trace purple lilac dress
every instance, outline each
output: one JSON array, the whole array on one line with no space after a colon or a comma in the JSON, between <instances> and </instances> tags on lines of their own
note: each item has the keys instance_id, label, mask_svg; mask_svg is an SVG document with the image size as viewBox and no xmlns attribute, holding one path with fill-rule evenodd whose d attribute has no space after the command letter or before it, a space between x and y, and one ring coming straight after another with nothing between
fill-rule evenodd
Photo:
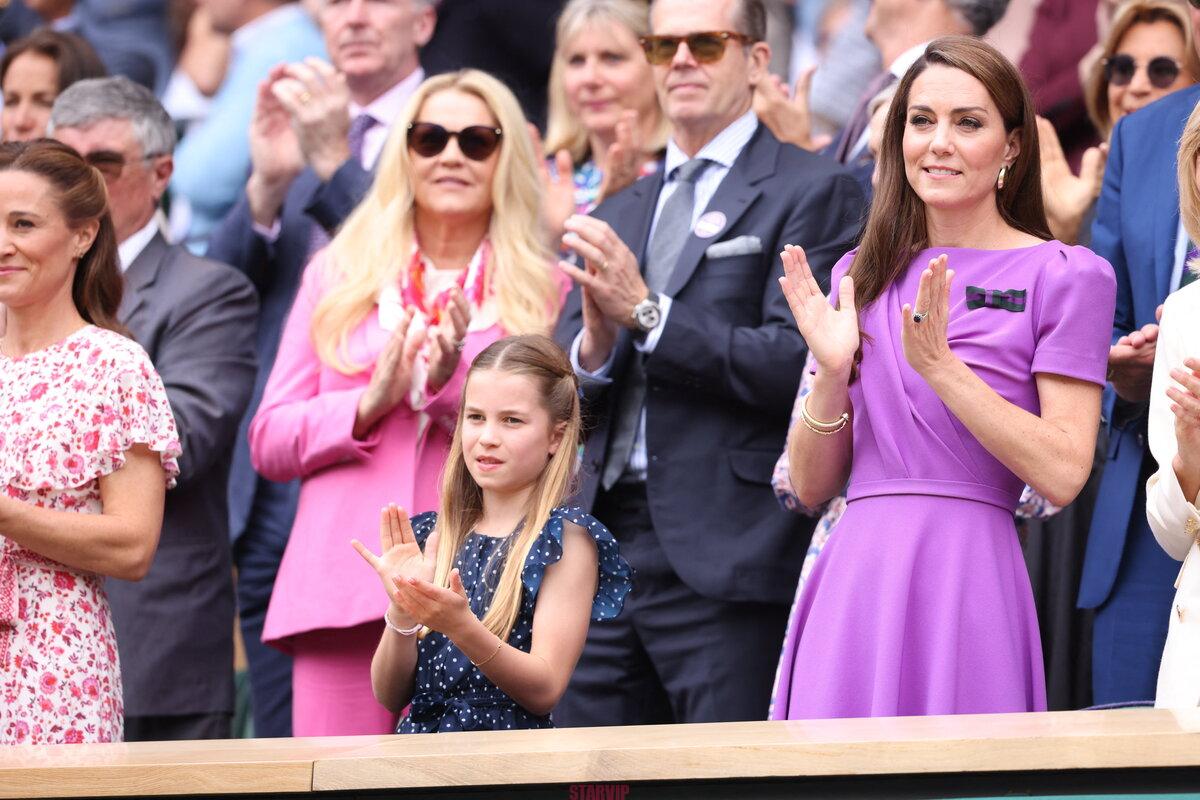
<instances>
[{"instance_id":1,"label":"purple lilac dress","mask_svg":"<svg viewBox=\"0 0 1200 800\"><path fill-rule=\"evenodd\" d=\"M988 452L906 362L900 337L902 306L914 300L920 274L930 259L944 252L956 274L952 285L948 337L953 352L1002 397L1033 413L1040 412L1034 373L1058 374L1104 385L1115 300L1115 279L1110 265L1090 251L1052 241L1030 247L996 252L957 248L922 251L901 277L859 316L866 335L859 379L849 388L853 411L853 465L848 487L848 506L801 593L785 640L771 719L793 719L1033 711L1045 709L1044 674L1036 612L1013 518L1024 483ZM832 285L836 288L854 256L852 251L834 267Z\"/></svg>"}]
</instances>

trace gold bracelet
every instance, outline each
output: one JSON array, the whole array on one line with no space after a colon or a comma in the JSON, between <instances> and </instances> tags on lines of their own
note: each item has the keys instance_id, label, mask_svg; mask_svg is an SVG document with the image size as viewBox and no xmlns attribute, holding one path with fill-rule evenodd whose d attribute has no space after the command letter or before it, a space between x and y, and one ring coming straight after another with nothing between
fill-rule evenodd
<instances>
[{"instance_id":1,"label":"gold bracelet","mask_svg":"<svg viewBox=\"0 0 1200 800\"><path fill-rule=\"evenodd\" d=\"M807 408L807 395L801 403L801 417L805 426L814 433L825 436L836 434L844 428L849 420L849 412L843 412L839 418L832 422L821 422L812 417Z\"/></svg>"},{"instance_id":2,"label":"gold bracelet","mask_svg":"<svg viewBox=\"0 0 1200 800\"><path fill-rule=\"evenodd\" d=\"M499 641L495 650L492 654L485 659L479 662L471 661L472 665L478 668L486 664L495 658L498 654L503 646L503 641Z\"/></svg>"}]
</instances>

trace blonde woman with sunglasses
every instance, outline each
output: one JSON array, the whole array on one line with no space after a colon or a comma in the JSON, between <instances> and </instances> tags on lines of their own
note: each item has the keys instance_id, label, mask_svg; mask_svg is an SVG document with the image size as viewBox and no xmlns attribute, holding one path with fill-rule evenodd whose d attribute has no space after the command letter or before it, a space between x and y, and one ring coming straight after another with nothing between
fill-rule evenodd
<instances>
[{"instance_id":1,"label":"blonde woman with sunglasses","mask_svg":"<svg viewBox=\"0 0 1200 800\"><path fill-rule=\"evenodd\" d=\"M254 467L271 481L302 480L298 510L265 621L263 640L293 653L293 729L295 736L385 733L395 729L394 714L374 700L370 681L371 656L382 632L386 600L363 579L362 566L345 542L376 528L378 509L391 502L422 509L438 505L438 479L454 428L467 365L486 346L507 334L547 332L555 321L564 291L538 227L541 203L537 158L516 99L499 81L482 72L467 70L430 78L417 90L384 148L374 186L328 248L319 253L307 269L249 437Z\"/></svg>"}]
</instances>

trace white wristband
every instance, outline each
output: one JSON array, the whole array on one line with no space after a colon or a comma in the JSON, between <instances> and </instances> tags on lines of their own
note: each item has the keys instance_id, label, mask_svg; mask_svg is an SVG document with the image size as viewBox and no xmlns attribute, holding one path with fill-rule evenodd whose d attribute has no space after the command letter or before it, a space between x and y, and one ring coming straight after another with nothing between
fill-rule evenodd
<instances>
[{"instance_id":1,"label":"white wristband","mask_svg":"<svg viewBox=\"0 0 1200 800\"><path fill-rule=\"evenodd\" d=\"M402 636L411 637L417 634L424 626L419 622L412 627L407 629L403 629L395 625L390 619L386 610L383 618L387 628Z\"/></svg>"}]
</instances>

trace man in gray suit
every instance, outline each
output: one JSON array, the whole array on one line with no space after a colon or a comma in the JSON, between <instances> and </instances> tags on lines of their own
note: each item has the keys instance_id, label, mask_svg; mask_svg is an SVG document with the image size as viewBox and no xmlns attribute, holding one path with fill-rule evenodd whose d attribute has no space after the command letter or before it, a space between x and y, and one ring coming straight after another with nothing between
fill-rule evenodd
<instances>
[{"instance_id":1,"label":"man in gray suit","mask_svg":"<svg viewBox=\"0 0 1200 800\"><path fill-rule=\"evenodd\" d=\"M51 117L51 135L76 149L105 176L126 284L119 317L148 352L165 385L183 445L178 486L168 493L159 548L149 573L139 584L110 579L107 584L117 636L124 684L126 740L228 738L233 709L232 644L234 601L227 515L227 482L231 448L255 378L254 336L258 304L253 286L243 274L223 264L194 256L183 247L169 245L158 228L157 207L173 170L174 124L151 92L123 77L79 81L56 98Z\"/></svg>"}]
</instances>

